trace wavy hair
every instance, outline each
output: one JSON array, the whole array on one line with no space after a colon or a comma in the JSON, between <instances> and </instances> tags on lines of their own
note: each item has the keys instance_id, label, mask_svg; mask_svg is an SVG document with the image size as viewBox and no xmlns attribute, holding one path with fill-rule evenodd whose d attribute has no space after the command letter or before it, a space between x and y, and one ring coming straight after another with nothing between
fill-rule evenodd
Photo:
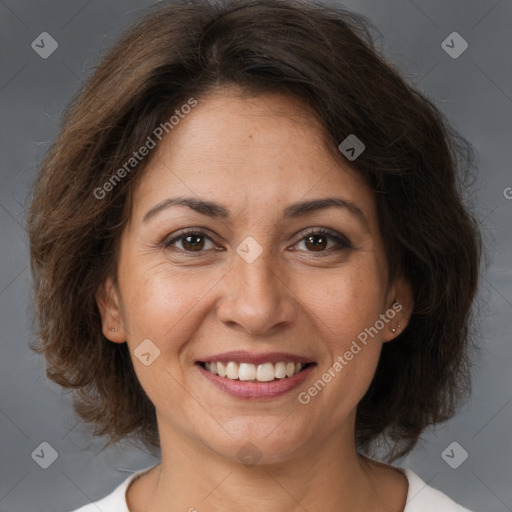
<instances>
[{"instance_id":1,"label":"wavy hair","mask_svg":"<svg viewBox=\"0 0 512 512\"><path fill-rule=\"evenodd\" d=\"M345 9L315 2L274 0L174 1L154 5L108 52L67 110L59 135L45 157L34 186L28 222L39 339L30 347L46 357L48 378L73 392L75 410L83 420L94 425L94 434L108 436L107 446L126 437L141 440L152 452L159 447L155 409L136 378L126 344L110 343L103 335L95 294L107 275L115 275L119 239L128 218L131 194L152 155L148 155L99 201L95 194L149 137L151 132L192 96L199 101L211 91L234 85L252 95L277 91L300 99L318 118L324 131L326 146L338 160L344 159L337 146L350 134L356 134L367 149L350 165L363 176L375 194L380 229L385 241L390 277L401 275L411 284L415 306L408 326L394 342L385 344L371 385L358 406L356 421L356 445L368 454L384 439L387 444L389 461L410 452L426 427L450 419L470 388L470 349L472 338L472 308L477 285L481 248L479 228L463 199L473 162L471 145L453 129L435 104L412 86L378 51L373 27L367 19Z\"/></svg>"}]
</instances>

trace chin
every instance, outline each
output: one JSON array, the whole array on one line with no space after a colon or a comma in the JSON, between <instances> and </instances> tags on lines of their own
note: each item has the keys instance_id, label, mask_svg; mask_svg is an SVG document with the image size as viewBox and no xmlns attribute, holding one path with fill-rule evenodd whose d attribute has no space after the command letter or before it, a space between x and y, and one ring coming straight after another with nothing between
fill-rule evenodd
<instances>
[{"instance_id":1,"label":"chin","mask_svg":"<svg viewBox=\"0 0 512 512\"><path fill-rule=\"evenodd\" d=\"M239 462L247 466L279 464L293 459L302 448L306 438L305 433L298 430L291 431L289 427L285 430L282 425L288 420L281 418L249 418L242 420L238 418L234 424L225 425L226 430L232 435L225 435L220 439L215 440L211 437L205 443L220 456L230 460Z\"/></svg>"}]
</instances>

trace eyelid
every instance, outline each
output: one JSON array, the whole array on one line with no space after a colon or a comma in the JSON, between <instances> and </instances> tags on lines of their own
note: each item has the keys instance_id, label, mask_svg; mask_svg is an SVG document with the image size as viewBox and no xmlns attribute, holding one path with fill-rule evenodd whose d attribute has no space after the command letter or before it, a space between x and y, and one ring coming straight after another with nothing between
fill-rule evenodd
<instances>
[{"instance_id":1,"label":"eyelid","mask_svg":"<svg viewBox=\"0 0 512 512\"><path fill-rule=\"evenodd\" d=\"M311 227L298 233L299 239L293 244L292 248L306 239L309 235L325 235L338 243L338 250L347 249L353 249L354 247L349 238L343 234L329 228L321 227ZM166 237L162 243L165 248L169 248L173 243L191 234L202 236L210 240L216 245L216 242L208 229L199 227L194 227L190 228L184 228L172 234L172 237ZM199 255L207 251L204 250L198 251L188 251L180 250L180 252ZM330 250L319 251L319 253L331 254ZM316 252L314 251L303 251L306 252Z\"/></svg>"},{"instance_id":2,"label":"eyelid","mask_svg":"<svg viewBox=\"0 0 512 512\"><path fill-rule=\"evenodd\" d=\"M308 236L312 234L322 234L330 237L348 248L354 248L353 244L348 237L343 234L328 228L322 227L313 227L311 228L307 228L305 232L301 232L301 237L298 243Z\"/></svg>"},{"instance_id":3,"label":"eyelid","mask_svg":"<svg viewBox=\"0 0 512 512\"><path fill-rule=\"evenodd\" d=\"M209 230L205 228L199 227L184 228L164 238L162 244L165 248L170 247L171 244L189 235L199 235L209 239L215 243L214 238ZM192 251L182 251L185 252L194 252ZM197 251L200 252L205 252L203 251Z\"/></svg>"}]
</instances>

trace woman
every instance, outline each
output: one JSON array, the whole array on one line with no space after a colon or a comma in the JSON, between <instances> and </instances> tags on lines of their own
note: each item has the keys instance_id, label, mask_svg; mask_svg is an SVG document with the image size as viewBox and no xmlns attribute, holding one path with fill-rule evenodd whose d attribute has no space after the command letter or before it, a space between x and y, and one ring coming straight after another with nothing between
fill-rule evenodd
<instances>
[{"instance_id":1,"label":"woman","mask_svg":"<svg viewBox=\"0 0 512 512\"><path fill-rule=\"evenodd\" d=\"M362 18L338 8L279 0L208 3L199 1L162 4L131 29L103 60L66 117L61 133L46 158L36 184L28 222L41 343L34 348L46 356L49 378L75 391L75 410L112 444L123 438L138 439L161 458L161 463L130 476L111 495L78 510L147 512L187 510L348 511L465 511L447 496L424 483L413 471L374 460L379 447L389 463L411 451L425 427L450 419L467 388L470 313L476 290L480 249L478 230L462 201L456 181L471 155L432 103L408 85L375 51L368 27Z\"/></svg>"}]
</instances>

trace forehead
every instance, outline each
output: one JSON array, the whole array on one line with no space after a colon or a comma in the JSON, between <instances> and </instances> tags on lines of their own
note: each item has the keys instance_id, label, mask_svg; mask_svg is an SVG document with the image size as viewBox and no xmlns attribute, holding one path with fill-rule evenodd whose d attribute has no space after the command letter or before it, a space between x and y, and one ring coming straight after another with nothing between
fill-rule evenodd
<instances>
[{"instance_id":1,"label":"forehead","mask_svg":"<svg viewBox=\"0 0 512 512\"><path fill-rule=\"evenodd\" d=\"M141 217L148 208L170 196L184 195L210 199L229 204L235 215L244 211L268 212L270 208L284 209L287 204L306 199L337 196L355 202L370 218L374 212L373 194L356 171L342 161L335 159L326 146L322 126L312 111L295 98L276 94L267 94L251 97L229 90L217 92L198 100L197 106L182 118L158 145L151 161L134 194L134 217Z\"/></svg>"}]
</instances>

